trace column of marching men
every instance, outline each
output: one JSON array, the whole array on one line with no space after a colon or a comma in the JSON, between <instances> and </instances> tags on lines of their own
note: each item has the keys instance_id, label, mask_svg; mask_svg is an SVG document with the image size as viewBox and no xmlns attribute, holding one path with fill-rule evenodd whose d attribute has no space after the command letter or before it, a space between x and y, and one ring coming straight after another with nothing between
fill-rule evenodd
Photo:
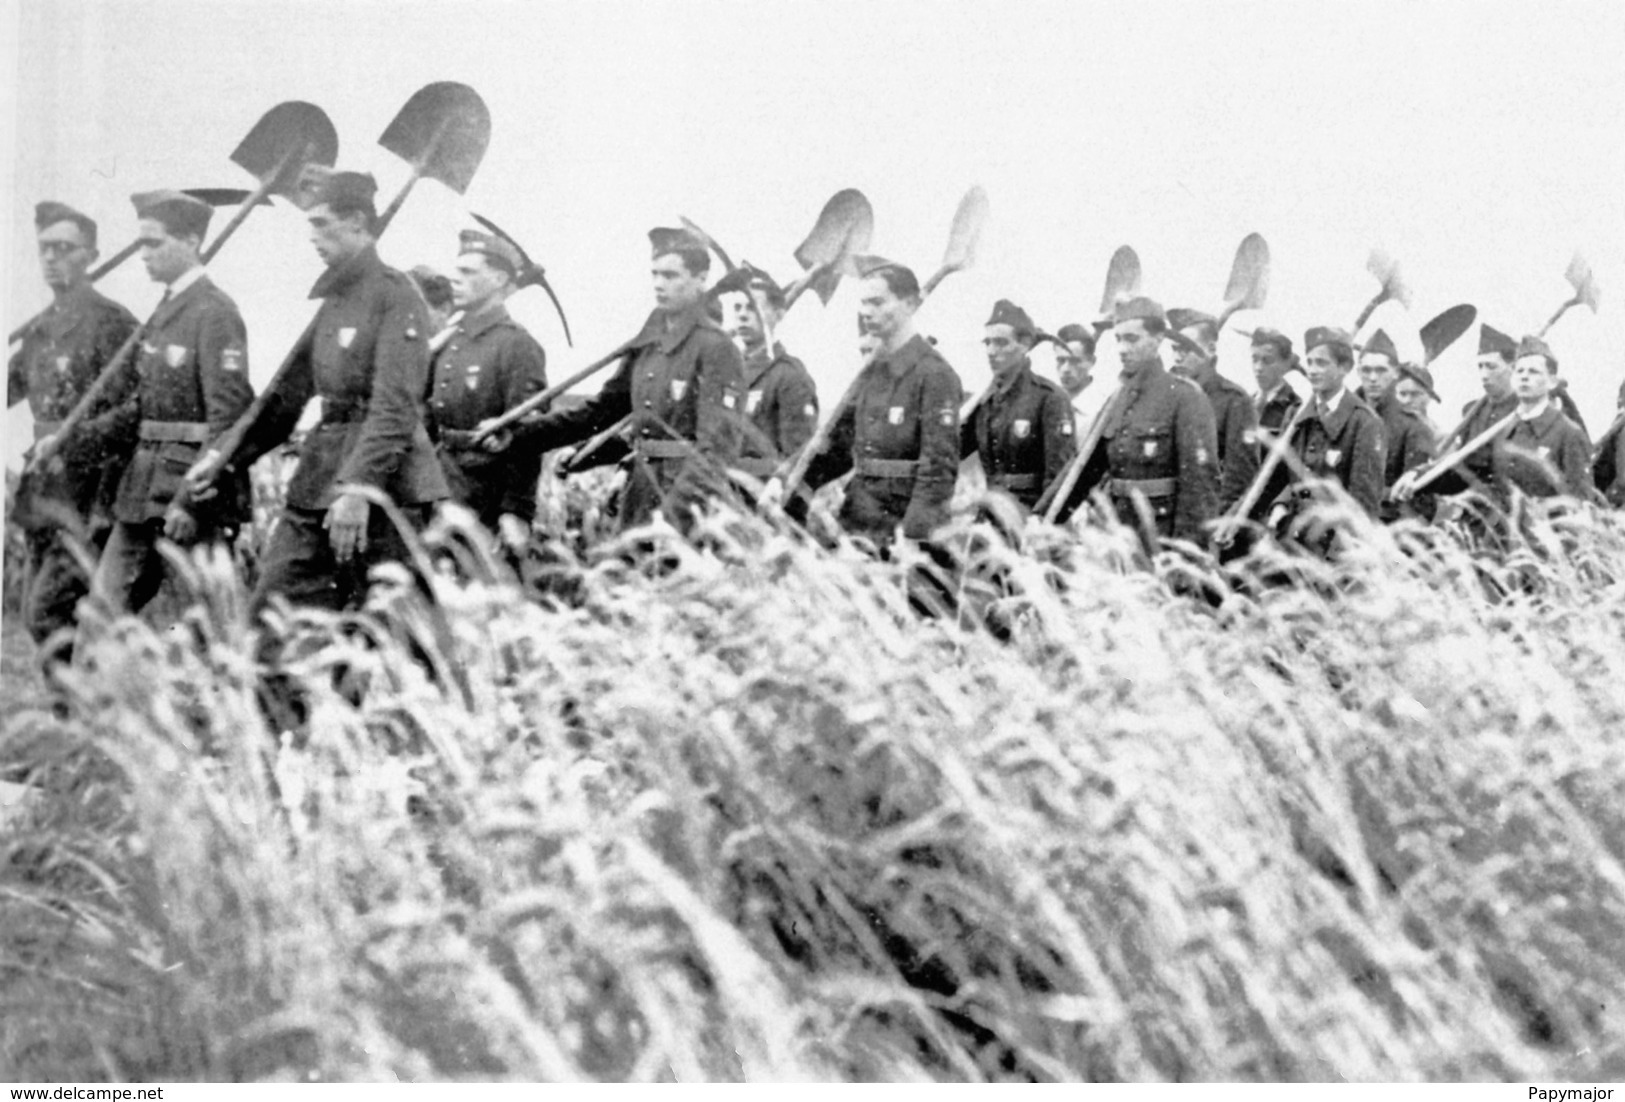
<instances>
[{"instance_id":1,"label":"column of marching men","mask_svg":"<svg viewBox=\"0 0 1625 1102\"><path fill-rule=\"evenodd\" d=\"M256 615L274 599L337 610L360 605L371 567L404 554L402 534L379 503L386 498L417 528L446 500L466 506L512 556L530 542L543 455L594 439L573 461L582 470L608 434L625 469L617 515L624 530L661 516L685 533L709 501L747 503L739 484L805 522L812 491L846 475L838 523L885 554L897 539L928 542L947 520L962 462L976 455L990 489L1059 521L1101 496L1124 522L1233 556L1266 533L1289 539L1333 484L1377 520L1432 519L1469 489L1504 508L1513 494L1620 500L1617 422L1594 449L1544 340L1481 327L1478 366L1483 392L1449 443L1474 440L1504 423L1458 463L1430 471L1442 441L1426 410L1437 397L1427 364L1406 363L1381 329L1358 345L1348 330L1316 325L1298 341L1269 327L1252 330L1252 394L1217 370L1218 317L1135 294L1119 296L1109 317L1044 330L1013 301L994 302L983 338L993 383L967 406L959 375L914 322L926 289L908 266L871 255L857 258L860 373L823 432L813 377L775 336L787 306L786 289L764 270L745 264L711 284L712 243L686 228L649 231L654 309L596 396L498 421L547 387L545 353L505 307L529 261L501 233L462 231L452 278L402 274L379 259L372 176L328 171L315 181L304 205L311 238L326 269L309 295L321 303L314 322L257 401L248 381L246 324L230 296L206 276L200 257L214 207L187 193L161 190L132 196L143 262L164 293L124 371L71 431L57 427L138 324L129 312L93 289L86 275L98 256L97 222L60 201L39 202L34 223L50 307L24 329L8 366L8 404L27 399L35 422L34 489L14 518L27 532L24 623L53 663L69 659L76 603L87 597L111 613L140 611L156 594L167 570L158 545L232 540L250 513L248 466L289 440L311 398L320 402L259 568L251 605ZM1120 363L1111 400L1089 404L1098 341L1109 329ZM1036 374L1031 354L1041 342L1054 346L1057 382ZM88 575L76 565L67 534L78 534L100 558ZM1328 554L1334 542L1323 532L1298 544Z\"/></svg>"}]
</instances>

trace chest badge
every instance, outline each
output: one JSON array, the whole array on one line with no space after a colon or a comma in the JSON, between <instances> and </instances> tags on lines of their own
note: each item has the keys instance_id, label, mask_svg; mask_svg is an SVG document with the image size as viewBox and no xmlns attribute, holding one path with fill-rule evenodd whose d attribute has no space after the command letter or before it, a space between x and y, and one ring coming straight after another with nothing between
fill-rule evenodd
<instances>
[{"instance_id":1,"label":"chest badge","mask_svg":"<svg viewBox=\"0 0 1625 1102\"><path fill-rule=\"evenodd\" d=\"M165 347L165 362L172 368L180 368L187 362L188 350L185 346L172 344Z\"/></svg>"},{"instance_id":2,"label":"chest badge","mask_svg":"<svg viewBox=\"0 0 1625 1102\"><path fill-rule=\"evenodd\" d=\"M680 379L673 379L670 383L670 393L671 401L678 402L682 400L686 391L688 381Z\"/></svg>"},{"instance_id":3,"label":"chest badge","mask_svg":"<svg viewBox=\"0 0 1625 1102\"><path fill-rule=\"evenodd\" d=\"M1149 458L1155 457L1159 451L1159 442L1155 440L1147 440L1143 442L1142 447L1144 457Z\"/></svg>"},{"instance_id":4,"label":"chest badge","mask_svg":"<svg viewBox=\"0 0 1625 1102\"><path fill-rule=\"evenodd\" d=\"M71 356L63 355L55 357L55 366L58 373L63 374L67 374L71 367L72 360Z\"/></svg>"},{"instance_id":5,"label":"chest badge","mask_svg":"<svg viewBox=\"0 0 1625 1102\"><path fill-rule=\"evenodd\" d=\"M758 389L748 391L746 403L746 414L755 414L761 403L763 392Z\"/></svg>"},{"instance_id":6,"label":"chest badge","mask_svg":"<svg viewBox=\"0 0 1625 1102\"><path fill-rule=\"evenodd\" d=\"M1019 419L1012 422L1012 430L1013 434L1016 439L1025 439L1031 434L1031 420Z\"/></svg>"},{"instance_id":7,"label":"chest badge","mask_svg":"<svg viewBox=\"0 0 1625 1102\"><path fill-rule=\"evenodd\" d=\"M887 418L888 423L895 426L902 424L904 416L904 407L900 406L893 406L889 408Z\"/></svg>"},{"instance_id":8,"label":"chest badge","mask_svg":"<svg viewBox=\"0 0 1625 1102\"><path fill-rule=\"evenodd\" d=\"M1243 431L1242 437L1244 443L1250 446L1258 444L1258 437L1257 432L1250 428Z\"/></svg>"},{"instance_id":9,"label":"chest badge","mask_svg":"<svg viewBox=\"0 0 1625 1102\"><path fill-rule=\"evenodd\" d=\"M1068 418L1062 422L1060 430L1062 436L1072 436L1074 432L1073 422Z\"/></svg>"},{"instance_id":10,"label":"chest badge","mask_svg":"<svg viewBox=\"0 0 1625 1102\"><path fill-rule=\"evenodd\" d=\"M481 376L481 366L478 364L471 364L466 368L465 377L465 385L468 390L472 391L477 389L479 385Z\"/></svg>"},{"instance_id":11,"label":"chest badge","mask_svg":"<svg viewBox=\"0 0 1625 1102\"><path fill-rule=\"evenodd\" d=\"M1551 450L1550 446L1539 446L1537 449L1538 454L1542 460L1550 460Z\"/></svg>"},{"instance_id":12,"label":"chest badge","mask_svg":"<svg viewBox=\"0 0 1625 1102\"><path fill-rule=\"evenodd\" d=\"M349 349L353 343L357 332L356 327L341 327L337 332L337 342L342 349Z\"/></svg>"},{"instance_id":13,"label":"chest badge","mask_svg":"<svg viewBox=\"0 0 1625 1102\"><path fill-rule=\"evenodd\" d=\"M1325 453L1325 460L1327 465L1336 467L1342 458L1342 450L1333 448L1335 449L1328 449Z\"/></svg>"}]
</instances>

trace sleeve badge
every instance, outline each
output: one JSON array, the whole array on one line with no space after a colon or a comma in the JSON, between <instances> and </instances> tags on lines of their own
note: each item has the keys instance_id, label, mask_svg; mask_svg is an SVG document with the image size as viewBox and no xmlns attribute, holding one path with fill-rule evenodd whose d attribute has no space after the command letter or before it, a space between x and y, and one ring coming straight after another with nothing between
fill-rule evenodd
<instances>
[{"instance_id":1,"label":"sleeve badge","mask_svg":"<svg viewBox=\"0 0 1625 1102\"><path fill-rule=\"evenodd\" d=\"M1072 436L1074 433L1074 426L1072 421L1069 417L1061 422L1060 431L1061 435L1066 436Z\"/></svg>"},{"instance_id":2,"label":"sleeve badge","mask_svg":"<svg viewBox=\"0 0 1625 1102\"><path fill-rule=\"evenodd\" d=\"M1207 450L1204 446L1199 445L1195 450L1195 460L1198 465L1206 465L1209 461L1209 456Z\"/></svg>"},{"instance_id":3,"label":"sleeve badge","mask_svg":"<svg viewBox=\"0 0 1625 1102\"><path fill-rule=\"evenodd\" d=\"M807 403L803 408L802 412L805 417L810 418L815 418L817 414L816 406L811 403Z\"/></svg>"},{"instance_id":4,"label":"sleeve badge","mask_svg":"<svg viewBox=\"0 0 1625 1102\"><path fill-rule=\"evenodd\" d=\"M221 352L221 369L228 372L241 372L243 368L243 349L234 347L228 347Z\"/></svg>"},{"instance_id":5,"label":"sleeve badge","mask_svg":"<svg viewBox=\"0 0 1625 1102\"><path fill-rule=\"evenodd\" d=\"M763 393L760 389L755 389L748 392L746 400L745 412L748 414L755 414L762 401Z\"/></svg>"},{"instance_id":6,"label":"sleeve badge","mask_svg":"<svg viewBox=\"0 0 1625 1102\"><path fill-rule=\"evenodd\" d=\"M1339 449L1328 449L1325 454L1325 459L1328 466L1337 466L1342 458L1342 451Z\"/></svg>"}]
</instances>

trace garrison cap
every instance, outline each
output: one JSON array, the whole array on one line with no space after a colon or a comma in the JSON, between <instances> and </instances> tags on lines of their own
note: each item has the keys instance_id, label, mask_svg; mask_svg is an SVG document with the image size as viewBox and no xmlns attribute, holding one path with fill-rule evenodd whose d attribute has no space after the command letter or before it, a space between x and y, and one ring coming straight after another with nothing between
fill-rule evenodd
<instances>
[{"instance_id":1,"label":"garrison cap","mask_svg":"<svg viewBox=\"0 0 1625 1102\"><path fill-rule=\"evenodd\" d=\"M687 229L658 227L647 232L651 245L653 258L675 253L697 252L708 255L708 248L706 243Z\"/></svg>"},{"instance_id":2,"label":"garrison cap","mask_svg":"<svg viewBox=\"0 0 1625 1102\"><path fill-rule=\"evenodd\" d=\"M138 218L159 221L171 235L194 235L200 238L205 235L212 215L212 208L208 203L180 191L166 189L132 194L131 199Z\"/></svg>"},{"instance_id":3,"label":"garrison cap","mask_svg":"<svg viewBox=\"0 0 1625 1102\"><path fill-rule=\"evenodd\" d=\"M753 290L760 291L771 305L782 308L785 301L785 291L767 272L747 262L742 262L738 267L721 278L712 288L713 296L731 292L747 294Z\"/></svg>"},{"instance_id":4,"label":"garrison cap","mask_svg":"<svg viewBox=\"0 0 1625 1102\"><path fill-rule=\"evenodd\" d=\"M1293 341L1284 333L1275 329L1264 327L1259 327L1252 332L1251 343L1253 347L1262 346L1273 347L1281 357L1288 359L1293 358Z\"/></svg>"},{"instance_id":5,"label":"garrison cap","mask_svg":"<svg viewBox=\"0 0 1625 1102\"><path fill-rule=\"evenodd\" d=\"M504 236L466 228L459 233L459 255L473 253L483 255L490 263L507 271L510 276L517 276L523 264L519 251L515 245Z\"/></svg>"},{"instance_id":6,"label":"garrison cap","mask_svg":"<svg viewBox=\"0 0 1625 1102\"><path fill-rule=\"evenodd\" d=\"M1435 389L1432 375L1429 369L1424 365L1404 363L1399 365L1398 372L1401 378L1408 379L1420 385L1435 402L1441 400Z\"/></svg>"},{"instance_id":7,"label":"garrison cap","mask_svg":"<svg viewBox=\"0 0 1625 1102\"><path fill-rule=\"evenodd\" d=\"M1318 326L1307 330L1304 339L1305 354L1320 346L1340 347L1352 357L1352 338L1348 331L1337 327Z\"/></svg>"},{"instance_id":8,"label":"garrison cap","mask_svg":"<svg viewBox=\"0 0 1625 1102\"><path fill-rule=\"evenodd\" d=\"M376 180L371 174L348 171L334 171L320 174L315 178L310 197L309 206L326 204L336 213L361 211L370 213L374 211L374 200L377 190Z\"/></svg>"},{"instance_id":9,"label":"garrison cap","mask_svg":"<svg viewBox=\"0 0 1625 1102\"><path fill-rule=\"evenodd\" d=\"M1392 340L1383 329L1378 329L1365 344L1363 352L1386 355L1391 363L1398 364L1399 360L1397 349Z\"/></svg>"},{"instance_id":10,"label":"garrison cap","mask_svg":"<svg viewBox=\"0 0 1625 1102\"><path fill-rule=\"evenodd\" d=\"M41 231L51 226L64 221L73 222L83 233L89 246L94 247L97 241L97 223L88 216L64 203L53 201L45 201L35 204L35 226L37 231Z\"/></svg>"},{"instance_id":11,"label":"garrison cap","mask_svg":"<svg viewBox=\"0 0 1625 1102\"><path fill-rule=\"evenodd\" d=\"M1555 358L1550 347L1541 337L1533 335L1526 335L1517 343L1515 354L1517 358L1533 355L1537 355L1545 358L1549 361L1555 362Z\"/></svg>"},{"instance_id":12,"label":"garrison cap","mask_svg":"<svg viewBox=\"0 0 1625 1102\"><path fill-rule=\"evenodd\" d=\"M1114 322L1120 323L1132 320L1154 320L1167 324L1167 318L1160 304L1146 296L1135 296L1118 300L1114 306L1113 315Z\"/></svg>"},{"instance_id":13,"label":"garrison cap","mask_svg":"<svg viewBox=\"0 0 1625 1102\"><path fill-rule=\"evenodd\" d=\"M1510 336L1495 329L1487 324L1482 324L1479 347L1479 356L1495 354L1509 360L1515 358L1517 345Z\"/></svg>"},{"instance_id":14,"label":"garrison cap","mask_svg":"<svg viewBox=\"0 0 1625 1102\"><path fill-rule=\"evenodd\" d=\"M1167 310L1167 322L1171 329L1178 330L1204 323L1217 326L1217 318L1202 311L1190 308L1176 307Z\"/></svg>"},{"instance_id":15,"label":"garrison cap","mask_svg":"<svg viewBox=\"0 0 1625 1102\"><path fill-rule=\"evenodd\" d=\"M984 325L989 326L998 324L1009 325L1018 335L1025 334L1031 336L1037 334L1037 328L1025 310L1006 299L1000 299L995 303L990 316Z\"/></svg>"}]
</instances>

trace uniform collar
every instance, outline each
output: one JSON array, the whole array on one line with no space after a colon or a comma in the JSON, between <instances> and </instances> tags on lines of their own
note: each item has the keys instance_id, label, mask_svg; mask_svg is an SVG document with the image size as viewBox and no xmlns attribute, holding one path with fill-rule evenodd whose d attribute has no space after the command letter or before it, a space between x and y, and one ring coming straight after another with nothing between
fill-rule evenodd
<instances>
[{"instance_id":1,"label":"uniform collar","mask_svg":"<svg viewBox=\"0 0 1625 1102\"><path fill-rule=\"evenodd\" d=\"M194 266L170 283L167 289L169 297L173 299L179 296L188 288L197 282L205 273L204 267L200 264Z\"/></svg>"},{"instance_id":2,"label":"uniform collar","mask_svg":"<svg viewBox=\"0 0 1625 1102\"><path fill-rule=\"evenodd\" d=\"M162 324L175 314L187 300L193 297L209 283L202 267L197 266L169 285L167 300L153 313L153 324Z\"/></svg>"},{"instance_id":3,"label":"uniform collar","mask_svg":"<svg viewBox=\"0 0 1625 1102\"><path fill-rule=\"evenodd\" d=\"M770 355L758 362L753 362L747 358L745 362L745 369L744 374L747 387L753 386L775 366L782 362L787 362L789 357L781 343L775 342Z\"/></svg>"},{"instance_id":4,"label":"uniform collar","mask_svg":"<svg viewBox=\"0 0 1625 1102\"><path fill-rule=\"evenodd\" d=\"M52 302L40 316L37 329L59 338L74 330L89 312L89 308L100 296L87 281L59 298L53 298Z\"/></svg>"},{"instance_id":5,"label":"uniform collar","mask_svg":"<svg viewBox=\"0 0 1625 1102\"><path fill-rule=\"evenodd\" d=\"M1548 415L1560 412L1560 405L1548 395L1537 412L1527 415L1520 403L1517 410L1519 422L1528 423L1537 428L1546 428L1555 418Z\"/></svg>"},{"instance_id":6,"label":"uniform collar","mask_svg":"<svg viewBox=\"0 0 1625 1102\"><path fill-rule=\"evenodd\" d=\"M1013 368L1004 376L995 376L994 385L994 393L1002 397L1024 384L1027 379L1031 378L1031 364L1029 358L1023 357L1020 363Z\"/></svg>"},{"instance_id":7,"label":"uniform collar","mask_svg":"<svg viewBox=\"0 0 1625 1102\"><path fill-rule=\"evenodd\" d=\"M930 351L932 346L920 334L916 334L908 341L893 353L877 355L873 366L887 368L894 378L899 379L909 374Z\"/></svg>"},{"instance_id":8,"label":"uniform collar","mask_svg":"<svg viewBox=\"0 0 1625 1102\"><path fill-rule=\"evenodd\" d=\"M313 299L329 297L346 289L367 275L381 269L383 265L377 253L375 244L368 244L358 253L334 267L330 267L318 278L308 296Z\"/></svg>"},{"instance_id":9,"label":"uniform collar","mask_svg":"<svg viewBox=\"0 0 1625 1102\"><path fill-rule=\"evenodd\" d=\"M661 328L656 330L658 343L663 352L669 354L681 346L691 333L705 322L704 304L703 300L678 313L662 315L661 311L656 311L656 317L661 323Z\"/></svg>"},{"instance_id":10,"label":"uniform collar","mask_svg":"<svg viewBox=\"0 0 1625 1102\"><path fill-rule=\"evenodd\" d=\"M1325 404L1325 413L1319 418L1328 434L1335 435L1347 420L1357 404L1363 404L1345 384ZM1320 400L1316 395L1317 409Z\"/></svg>"},{"instance_id":11,"label":"uniform collar","mask_svg":"<svg viewBox=\"0 0 1625 1102\"><path fill-rule=\"evenodd\" d=\"M1131 372L1120 372L1119 378L1122 386L1134 389L1141 389L1150 383L1168 374L1167 370L1158 357Z\"/></svg>"},{"instance_id":12,"label":"uniform collar","mask_svg":"<svg viewBox=\"0 0 1625 1102\"><path fill-rule=\"evenodd\" d=\"M466 338L476 338L492 328L511 320L504 303L496 302L472 317L466 317L458 324L458 329Z\"/></svg>"}]
</instances>

